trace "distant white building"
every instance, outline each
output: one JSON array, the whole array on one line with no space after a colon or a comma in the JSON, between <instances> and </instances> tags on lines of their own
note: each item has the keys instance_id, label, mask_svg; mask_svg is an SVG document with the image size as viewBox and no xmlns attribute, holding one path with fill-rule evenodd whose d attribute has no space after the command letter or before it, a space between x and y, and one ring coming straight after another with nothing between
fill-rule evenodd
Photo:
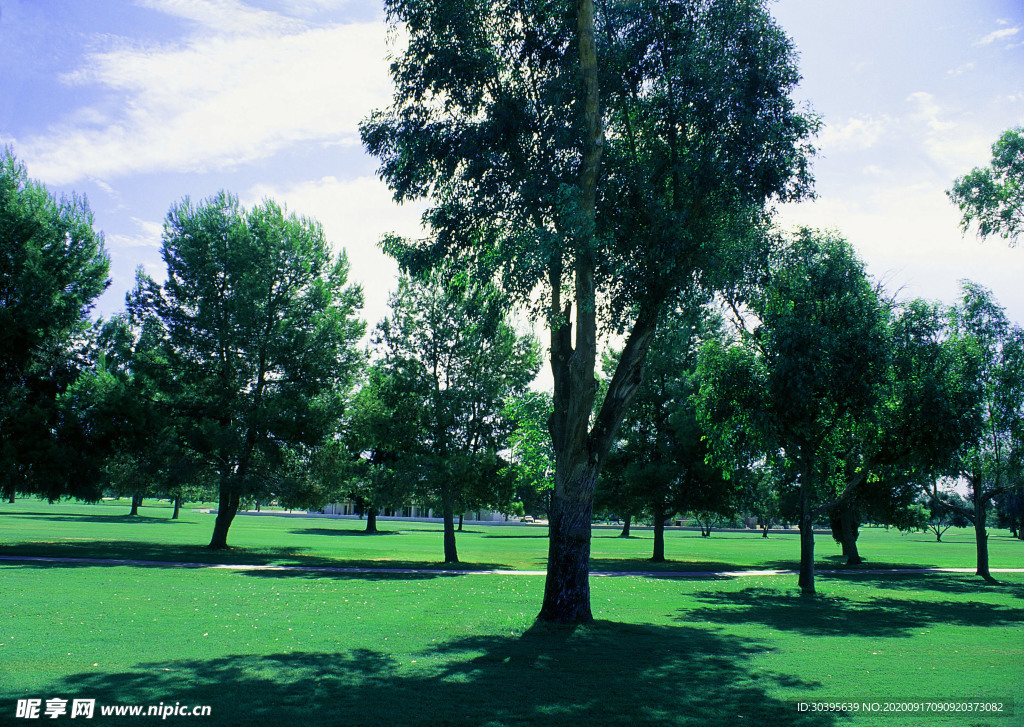
<instances>
[{"instance_id":1,"label":"distant white building","mask_svg":"<svg viewBox=\"0 0 1024 727\"><path fill-rule=\"evenodd\" d=\"M432 509L417 505L407 505L397 508L385 508L378 512L377 518L432 521L440 521L444 518ZM339 502L326 505L322 510L316 512L343 517L358 517L356 510L356 503L351 500L344 500ZM463 520L469 522L503 522L509 519L503 513L487 510L479 510L462 513Z\"/></svg>"}]
</instances>

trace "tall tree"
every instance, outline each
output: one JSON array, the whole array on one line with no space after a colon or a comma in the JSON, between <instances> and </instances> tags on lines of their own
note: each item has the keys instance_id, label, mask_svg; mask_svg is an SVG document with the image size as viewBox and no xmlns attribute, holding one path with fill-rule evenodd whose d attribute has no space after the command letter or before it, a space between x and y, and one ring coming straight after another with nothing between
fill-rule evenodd
<instances>
[{"instance_id":1,"label":"tall tree","mask_svg":"<svg viewBox=\"0 0 1024 727\"><path fill-rule=\"evenodd\" d=\"M398 288L391 299L391 314L376 327L375 340L380 363L391 379L387 409L401 411L415 423L415 437L390 465L408 473L413 495L440 508L444 519L444 562L458 562L454 516L481 506L501 507L511 501L514 479L503 474L506 469L499 455L508 445L511 423L501 415L509 398L523 394L540 366L538 347L533 337L518 335L505 319L503 304L492 287L469 284L464 275L437 272L424 279L400 278Z\"/></svg>"},{"instance_id":2,"label":"tall tree","mask_svg":"<svg viewBox=\"0 0 1024 727\"><path fill-rule=\"evenodd\" d=\"M392 241L388 248L410 269L429 268L454 260L477 277L497 280L504 291L547 322L554 387L550 427L556 460L543 621L589 622L589 554L594 485L623 415L641 381L643 361L663 308L695 287L727 287L748 263L756 262L764 204L773 197L796 198L808 190L807 144L816 121L796 111L788 94L798 81L793 47L758 0L612 2L597 6L590 0L541 3L524 0L387 0L387 15L410 39L392 67L394 103L362 124L364 144L382 162L380 173L399 199L429 197L434 205L426 215L435 233L423 242ZM595 413L597 339L601 329L623 335L625 346L607 395Z\"/></svg>"},{"instance_id":3,"label":"tall tree","mask_svg":"<svg viewBox=\"0 0 1024 727\"><path fill-rule=\"evenodd\" d=\"M974 525L976 540L977 574L988 581L995 581L990 572L987 541L987 514L993 500L1016 489L1024 472L1024 330L1010 323L990 291L966 280L962 285L962 298L950 311L951 344L960 346L967 355L973 353L978 366L966 372L963 388L976 390L978 395L968 417L975 425L969 436L962 437L948 472L955 481L966 481L970 506L966 508L951 499L940 498L946 506L957 510Z\"/></svg>"},{"instance_id":4,"label":"tall tree","mask_svg":"<svg viewBox=\"0 0 1024 727\"><path fill-rule=\"evenodd\" d=\"M246 212L232 195L222 193L196 205L187 199L173 206L166 218L161 253L167 268L167 281L161 285L141 274L128 305L136 320L161 326L163 356L153 363L166 396L183 427L185 444L218 472L219 506L210 548L227 548L227 532L243 498L296 468L333 434L347 395L364 360L357 344L366 326L356 316L363 303L359 286L347 286L348 266L344 253L334 256L319 224L288 213L270 200Z\"/></svg>"},{"instance_id":5,"label":"tall tree","mask_svg":"<svg viewBox=\"0 0 1024 727\"><path fill-rule=\"evenodd\" d=\"M88 459L88 445L58 402L86 366L88 315L95 301L108 285L109 259L103 245L103 236L94 229L92 214L84 198L54 198L43 184L29 178L25 166L16 160L11 151L5 148L0 156L0 493L11 499L18 492L33 492L55 499L65 495L96 497L95 483L85 472L84 459Z\"/></svg>"},{"instance_id":6,"label":"tall tree","mask_svg":"<svg viewBox=\"0 0 1024 727\"><path fill-rule=\"evenodd\" d=\"M997 235L1015 246L1024 232L1024 126L1005 131L992 147L992 159L990 167L979 167L956 179L947 194L962 212L962 228L965 233L972 225L976 223L979 236L985 238Z\"/></svg>"}]
</instances>

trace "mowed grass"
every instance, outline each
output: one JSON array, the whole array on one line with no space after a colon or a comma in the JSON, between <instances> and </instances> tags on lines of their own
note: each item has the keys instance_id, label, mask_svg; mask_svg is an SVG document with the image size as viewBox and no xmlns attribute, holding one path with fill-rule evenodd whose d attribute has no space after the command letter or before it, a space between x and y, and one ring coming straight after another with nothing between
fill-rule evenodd
<instances>
[{"instance_id":1,"label":"mowed grass","mask_svg":"<svg viewBox=\"0 0 1024 727\"><path fill-rule=\"evenodd\" d=\"M191 506L183 509L178 520L171 520L169 503L148 501L137 517L129 517L128 501L108 501L94 505L75 503L48 504L34 500L21 500L13 504L0 503L0 554L134 559L205 563L444 568L441 524L379 519L377 535L364 534L365 523L355 519L293 517L271 514L237 516L228 534L229 552L206 550L216 515L200 512L208 507ZM597 527L592 536L591 568L598 571L655 571L792 569L798 567L799 545L796 534L775 534L764 540L755 532L716 532L704 539L697 531L668 528L666 532L666 564L649 563L654 538L650 529L633 528L631 538L619 538L619 528ZM930 533L903 534L882 528L862 528L858 545L868 568L895 567L973 567L975 563L974 533L969 529L951 529L938 544ZM468 525L456 536L462 569L544 570L547 562L547 529L543 525ZM1024 542L1012 539L1007 531L991 530L989 549L992 567L1024 567ZM825 533L816 536L816 559L818 568L842 568L845 561L832 537Z\"/></svg>"},{"instance_id":2,"label":"mowed grass","mask_svg":"<svg viewBox=\"0 0 1024 727\"><path fill-rule=\"evenodd\" d=\"M97 699L97 705L210 705L210 717L167 719L170 724L239 725L802 725L1020 725L1024 687L1024 576L1006 574L993 586L967 574L895 575L868 571L820 577L818 598L800 598L792 576L678 579L634 576L592 579L595 625L576 629L535 625L544 578L530 575L346 574L0 562L0 724L26 724L14 718L17 698ZM441 543L437 526L381 522L393 535L357 536L358 522L239 516L228 539L237 549L213 555L199 547L209 536L213 517L189 511L175 524L161 508L144 508L144 517L129 522L121 505L58 505L26 501L0 507L1 553L198 561L203 554L258 562L436 564ZM792 565L797 538L716 533L710 539L673 531L667 548L677 570L722 563L730 569ZM521 569L543 566L544 528L474 526L458 537L464 560ZM864 554L874 562L970 566L974 544L960 532L946 543L869 528L862 537ZM800 713L797 703L914 704L946 702L1003 702L1004 713ZM625 541L610 531L595 538L595 563L638 571L649 554L650 532ZM993 537L993 567L1021 567L1024 546L997 532ZM820 537L821 566L837 553L829 537ZM127 724L129 717L103 719L97 714L91 724Z\"/></svg>"}]
</instances>

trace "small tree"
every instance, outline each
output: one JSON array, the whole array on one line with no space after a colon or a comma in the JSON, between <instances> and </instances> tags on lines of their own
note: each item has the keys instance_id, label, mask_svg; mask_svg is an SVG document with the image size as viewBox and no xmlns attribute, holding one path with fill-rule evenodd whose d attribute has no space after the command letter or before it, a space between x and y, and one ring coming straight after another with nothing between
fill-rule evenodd
<instances>
[{"instance_id":1,"label":"small tree","mask_svg":"<svg viewBox=\"0 0 1024 727\"><path fill-rule=\"evenodd\" d=\"M522 503L524 513L535 517L541 514L547 515L552 488L555 464L550 435L547 430L547 423L551 416L552 408L550 393L528 391L507 400L503 416L513 427L509 437L509 470L515 481L517 500Z\"/></svg>"},{"instance_id":2,"label":"small tree","mask_svg":"<svg viewBox=\"0 0 1024 727\"><path fill-rule=\"evenodd\" d=\"M511 502L514 481L498 454L506 449L513 425L501 416L509 399L523 394L540 366L537 345L531 337L518 335L505 319L502 302L493 289L469 284L463 276L435 273L424 279L400 277L398 289L391 299L391 315L377 326L374 340L382 368L390 379L385 402L386 411L403 411L415 433L408 445L387 466L405 471L412 495L439 507L444 521L444 560L449 563L458 562L454 515L479 506L502 507Z\"/></svg>"}]
</instances>

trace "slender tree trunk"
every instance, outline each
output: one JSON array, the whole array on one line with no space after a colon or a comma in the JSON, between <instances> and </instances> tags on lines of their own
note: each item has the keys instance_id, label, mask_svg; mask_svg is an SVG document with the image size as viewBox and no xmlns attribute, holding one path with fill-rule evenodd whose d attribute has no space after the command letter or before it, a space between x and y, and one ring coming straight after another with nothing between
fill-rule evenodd
<instances>
[{"instance_id":1,"label":"slender tree trunk","mask_svg":"<svg viewBox=\"0 0 1024 727\"><path fill-rule=\"evenodd\" d=\"M650 561L660 563L665 562L665 548L664 525L665 516L659 505L652 508L654 515L654 538L653 553Z\"/></svg>"},{"instance_id":2,"label":"slender tree trunk","mask_svg":"<svg viewBox=\"0 0 1024 727\"><path fill-rule=\"evenodd\" d=\"M239 508L240 502L240 494L228 483L222 481L219 494L218 512L212 537L208 549L221 550L228 548L226 539L229 528Z\"/></svg>"},{"instance_id":3,"label":"slender tree trunk","mask_svg":"<svg viewBox=\"0 0 1024 727\"><path fill-rule=\"evenodd\" d=\"M993 583L997 582L990 573L989 558L987 543L988 537L986 526L986 501L981 487L974 485L972 489L972 495L974 506L974 523L976 539L977 569L975 573L987 581Z\"/></svg>"},{"instance_id":4,"label":"slender tree trunk","mask_svg":"<svg viewBox=\"0 0 1024 727\"><path fill-rule=\"evenodd\" d=\"M460 513L459 518L458 528L458 532L463 532L463 530L464 514Z\"/></svg>"},{"instance_id":5,"label":"slender tree trunk","mask_svg":"<svg viewBox=\"0 0 1024 727\"><path fill-rule=\"evenodd\" d=\"M143 495L138 493L132 495L132 500L131 509L129 515L132 516L137 516L139 508L142 504L143 500Z\"/></svg>"},{"instance_id":6,"label":"slender tree trunk","mask_svg":"<svg viewBox=\"0 0 1024 727\"><path fill-rule=\"evenodd\" d=\"M179 515L183 501L183 497L180 495L176 495L174 498L174 507L172 517L173 520L179 519Z\"/></svg>"},{"instance_id":7,"label":"slender tree trunk","mask_svg":"<svg viewBox=\"0 0 1024 727\"><path fill-rule=\"evenodd\" d=\"M803 594L812 595L816 593L814 579L814 545L813 522L811 502L812 483L805 476L800 483L801 508L799 528L800 532L800 560L798 584Z\"/></svg>"},{"instance_id":8,"label":"slender tree trunk","mask_svg":"<svg viewBox=\"0 0 1024 727\"><path fill-rule=\"evenodd\" d=\"M626 538L630 537L631 515L626 515L624 519L622 530L619 536Z\"/></svg>"},{"instance_id":9,"label":"slender tree trunk","mask_svg":"<svg viewBox=\"0 0 1024 727\"><path fill-rule=\"evenodd\" d=\"M454 499L449 491L442 493L444 563L459 563L456 545L454 518Z\"/></svg>"},{"instance_id":10,"label":"slender tree trunk","mask_svg":"<svg viewBox=\"0 0 1024 727\"><path fill-rule=\"evenodd\" d=\"M15 503L15 494L13 490L8 496L8 503L13 504Z\"/></svg>"},{"instance_id":11,"label":"slender tree trunk","mask_svg":"<svg viewBox=\"0 0 1024 727\"><path fill-rule=\"evenodd\" d=\"M764 539L769 539L769 534L770 524L766 521L762 527L762 533L761 537Z\"/></svg>"},{"instance_id":12,"label":"slender tree trunk","mask_svg":"<svg viewBox=\"0 0 1024 727\"><path fill-rule=\"evenodd\" d=\"M372 506L365 510L366 522L365 533L377 533L377 508Z\"/></svg>"}]
</instances>

